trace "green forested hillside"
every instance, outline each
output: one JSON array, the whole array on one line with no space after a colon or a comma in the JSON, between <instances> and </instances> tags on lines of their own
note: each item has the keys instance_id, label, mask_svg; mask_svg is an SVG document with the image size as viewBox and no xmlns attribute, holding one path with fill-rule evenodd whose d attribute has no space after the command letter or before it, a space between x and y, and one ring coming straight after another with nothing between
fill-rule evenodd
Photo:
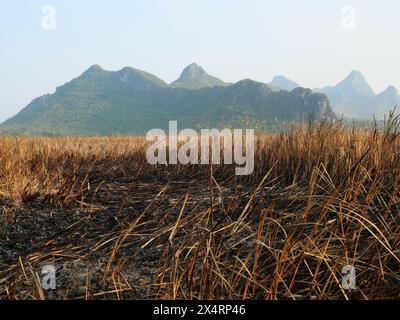
<instances>
[{"instance_id":1,"label":"green forested hillside","mask_svg":"<svg viewBox=\"0 0 400 320\"><path fill-rule=\"evenodd\" d=\"M169 120L177 120L180 128L210 128L226 126L255 128L260 131L267 131L288 121L307 119L311 113L316 118L335 118L326 96L307 89L297 88L291 92L283 91L276 92L265 84L249 80L244 80L231 85L200 86L196 89L181 88L167 84L159 78L143 71L132 68L125 68L116 72L106 71L96 65L90 68L77 78L66 84L57 88L55 93L37 98L18 114L1 125L0 131L3 134L47 135L100 135L143 134L153 128L167 128Z\"/></svg>"}]
</instances>

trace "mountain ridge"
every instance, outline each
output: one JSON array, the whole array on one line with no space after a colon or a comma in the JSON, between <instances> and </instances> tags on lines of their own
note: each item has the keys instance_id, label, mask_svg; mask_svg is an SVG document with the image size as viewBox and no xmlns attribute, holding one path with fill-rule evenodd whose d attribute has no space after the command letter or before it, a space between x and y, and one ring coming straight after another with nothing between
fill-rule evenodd
<instances>
[{"instance_id":1,"label":"mountain ridge","mask_svg":"<svg viewBox=\"0 0 400 320\"><path fill-rule=\"evenodd\" d=\"M322 88L313 88L314 92L324 93L329 98L333 111L339 115L351 118L366 119L371 119L375 117L381 120L395 107L400 105L400 98L398 90L393 86L389 86L381 92L376 94L362 73L357 70L352 70L344 79L333 86L326 86ZM294 82L289 79L283 77L285 81Z\"/></svg>"},{"instance_id":2,"label":"mountain ridge","mask_svg":"<svg viewBox=\"0 0 400 320\"><path fill-rule=\"evenodd\" d=\"M93 65L79 76L56 89L55 93L37 98L14 117L0 125L0 134L52 135L103 135L126 134L143 134L152 128L166 128L169 120L177 120L180 125L196 129L220 127L224 126L265 128L278 122L305 120L312 114L317 118L335 119L335 116L330 107L329 101L325 95L306 89L298 88L292 92L282 91L276 92L266 84L247 79L225 86L209 86L195 89L176 87L167 84L159 78L142 70L126 67L116 71L106 71L97 65Z\"/></svg>"},{"instance_id":3,"label":"mountain ridge","mask_svg":"<svg viewBox=\"0 0 400 320\"><path fill-rule=\"evenodd\" d=\"M361 72L353 70L346 78L334 86L328 86L320 89L320 92L327 95L336 113L349 117L364 119L375 117L379 119L383 119L385 114L388 114L400 101L400 97L397 93L397 89L392 86L390 86L380 93L376 94Z\"/></svg>"}]
</instances>

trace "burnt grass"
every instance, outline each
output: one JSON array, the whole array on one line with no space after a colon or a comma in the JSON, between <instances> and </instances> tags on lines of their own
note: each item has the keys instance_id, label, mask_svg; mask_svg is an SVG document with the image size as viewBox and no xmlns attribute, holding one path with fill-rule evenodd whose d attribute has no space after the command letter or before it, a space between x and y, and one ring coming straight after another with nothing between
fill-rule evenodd
<instances>
[{"instance_id":1,"label":"burnt grass","mask_svg":"<svg viewBox=\"0 0 400 320\"><path fill-rule=\"evenodd\" d=\"M340 124L319 124L295 127L279 135L259 136L256 147L254 172L251 176L236 177L233 165L202 166L198 165L152 166L146 163L144 138L123 137L105 138L0 138L0 299L400 299L400 224L399 195L400 167L397 118L387 123L383 131L360 129L347 130ZM41 270L44 265L53 265L56 269L57 289L45 291L41 286ZM356 289L348 290L342 284L342 267L352 265L356 271Z\"/></svg>"}]
</instances>

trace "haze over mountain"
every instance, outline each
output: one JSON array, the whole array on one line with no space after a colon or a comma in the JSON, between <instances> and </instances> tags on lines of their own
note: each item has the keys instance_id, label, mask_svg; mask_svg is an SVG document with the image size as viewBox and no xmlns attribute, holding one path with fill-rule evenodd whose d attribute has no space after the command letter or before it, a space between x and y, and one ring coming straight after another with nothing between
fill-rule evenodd
<instances>
[{"instance_id":1,"label":"haze over mountain","mask_svg":"<svg viewBox=\"0 0 400 320\"><path fill-rule=\"evenodd\" d=\"M332 105L335 111L338 115L342 115L350 117L370 119L374 116L378 119L382 119L389 111L399 104L400 100L397 89L392 86L390 86L382 92L376 95L364 76L358 71L352 71L346 78L335 86L328 86L319 90L319 92L326 94L329 98Z\"/></svg>"},{"instance_id":2,"label":"haze over mountain","mask_svg":"<svg viewBox=\"0 0 400 320\"><path fill-rule=\"evenodd\" d=\"M307 120L311 114L316 118L334 119L335 115L332 111L327 97L323 94L313 92L309 89L297 88L292 91L275 91L265 84L250 80L243 80L231 85L209 75L199 65L193 64L183 70L180 79L170 85L157 77L144 71L128 67L115 71L107 71L96 65L92 66L80 76L57 88L54 94L45 95L34 100L18 114L1 125L0 132L4 134L58 135L104 135L127 134L143 134L154 128L167 129L169 120L177 120L180 128L219 128L224 127L253 128L265 131L271 127L286 121Z\"/></svg>"},{"instance_id":3,"label":"haze over mountain","mask_svg":"<svg viewBox=\"0 0 400 320\"><path fill-rule=\"evenodd\" d=\"M273 78L272 82L269 83L270 86L274 88L280 89L282 90L291 91L296 88L301 86L298 83L291 80L283 76L279 75Z\"/></svg>"},{"instance_id":4,"label":"haze over mountain","mask_svg":"<svg viewBox=\"0 0 400 320\"><path fill-rule=\"evenodd\" d=\"M333 111L338 115L342 115L346 117L365 119L372 119L374 115L378 119L382 119L395 107L400 105L400 97L397 89L393 86L389 86L386 90L376 95L373 90L361 72L354 70L343 80L334 86L329 86L314 89L315 92L319 92L324 94L329 98ZM289 90L295 85L300 86L300 85L284 77L280 76L275 78L271 85L279 89Z\"/></svg>"}]
</instances>

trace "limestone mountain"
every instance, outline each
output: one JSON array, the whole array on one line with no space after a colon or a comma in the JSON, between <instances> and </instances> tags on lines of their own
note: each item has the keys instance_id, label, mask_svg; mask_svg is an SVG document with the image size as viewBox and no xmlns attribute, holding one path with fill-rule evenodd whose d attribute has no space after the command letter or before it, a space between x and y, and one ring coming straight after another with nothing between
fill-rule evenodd
<instances>
[{"instance_id":1,"label":"limestone mountain","mask_svg":"<svg viewBox=\"0 0 400 320\"><path fill-rule=\"evenodd\" d=\"M400 107L400 96L397 89L393 86L388 86L385 90L374 97L374 104L378 114L388 114L390 109L394 110L392 109L395 107Z\"/></svg>"},{"instance_id":2,"label":"limestone mountain","mask_svg":"<svg viewBox=\"0 0 400 320\"><path fill-rule=\"evenodd\" d=\"M268 85L250 80L243 80L232 85L222 86L213 86L197 89L178 88L169 85L157 77L141 70L127 67L117 71L107 71L96 65L91 67L80 76L62 86L58 87L54 93L37 98L14 117L0 125L0 134L48 135L98 135L143 134L154 128L167 129L169 120L177 120L180 127L193 129L229 127L242 128L253 128L266 132L270 127L282 122L308 119L311 114L315 118L335 119L335 115L332 111L328 99L324 94L314 93L308 89L298 88L292 91L273 91Z\"/></svg>"},{"instance_id":3,"label":"limestone mountain","mask_svg":"<svg viewBox=\"0 0 400 320\"><path fill-rule=\"evenodd\" d=\"M343 81L339 82L336 86L332 87L328 86L322 89L322 91L329 92L332 98L336 100L342 99L363 98L369 98L375 95L373 90L366 80L364 76L358 71L352 71Z\"/></svg>"},{"instance_id":4,"label":"limestone mountain","mask_svg":"<svg viewBox=\"0 0 400 320\"><path fill-rule=\"evenodd\" d=\"M337 114L343 114L344 116L360 118L371 118L374 116L380 119L398 104L400 100L400 98L395 88L391 86L383 92L377 95L375 93L362 74L358 71L352 71L349 76L335 86L328 86L318 90L316 90L327 95L331 103L332 107Z\"/></svg>"},{"instance_id":5,"label":"limestone mountain","mask_svg":"<svg viewBox=\"0 0 400 320\"><path fill-rule=\"evenodd\" d=\"M220 86L225 86L230 85L217 78L210 75L200 66L194 63L186 67L183 71L178 79L172 83L171 82L171 87L180 88L197 89L209 87Z\"/></svg>"},{"instance_id":6,"label":"limestone mountain","mask_svg":"<svg viewBox=\"0 0 400 320\"><path fill-rule=\"evenodd\" d=\"M281 90L291 91L296 88L300 87L301 86L297 83L283 76L279 75L273 78L272 82L269 83L270 86Z\"/></svg>"}]
</instances>

